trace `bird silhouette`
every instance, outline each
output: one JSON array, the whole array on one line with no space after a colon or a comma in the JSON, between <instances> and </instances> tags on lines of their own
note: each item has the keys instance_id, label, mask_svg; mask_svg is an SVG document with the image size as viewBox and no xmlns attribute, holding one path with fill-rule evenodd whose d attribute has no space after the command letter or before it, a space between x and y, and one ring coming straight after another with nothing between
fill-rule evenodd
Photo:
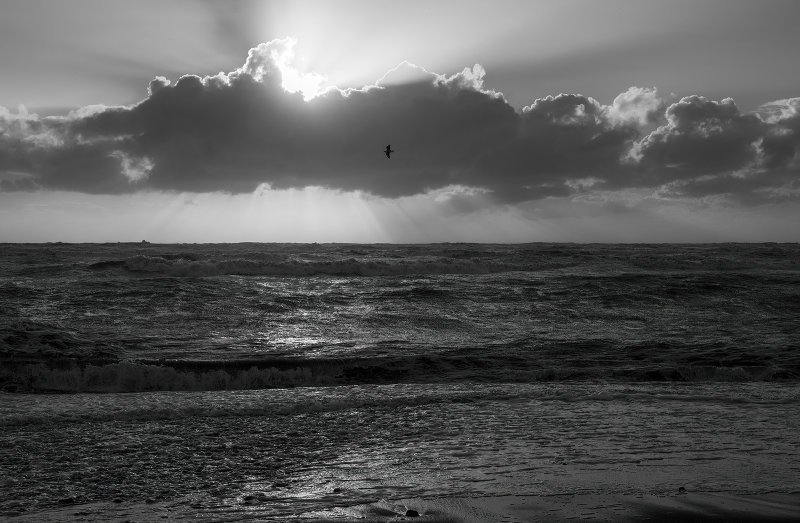
<instances>
[{"instance_id":1,"label":"bird silhouette","mask_svg":"<svg viewBox=\"0 0 800 523\"><path fill-rule=\"evenodd\" d=\"M391 153L395 152L395 151L391 149L391 145L387 145L385 151L384 151L388 159L389 158L390 158Z\"/></svg>"}]
</instances>

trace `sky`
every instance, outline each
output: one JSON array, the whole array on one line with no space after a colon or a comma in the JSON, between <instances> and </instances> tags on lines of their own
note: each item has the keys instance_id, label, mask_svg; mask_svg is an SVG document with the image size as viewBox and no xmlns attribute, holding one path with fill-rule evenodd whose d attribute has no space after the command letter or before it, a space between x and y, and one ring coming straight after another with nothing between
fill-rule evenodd
<instances>
[{"instance_id":1,"label":"sky","mask_svg":"<svg viewBox=\"0 0 800 523\"><path fill-rule=\"evenodd\" d=\"M563 0L423 1L69 0L0 0L0 242L83 241L220 242L250 241L329 242L647 242L800 241L800 70L798 66L800 4L795 0ZM382 152L388 143L396 152L388 159Z\"/></svg>"}]
</instances>

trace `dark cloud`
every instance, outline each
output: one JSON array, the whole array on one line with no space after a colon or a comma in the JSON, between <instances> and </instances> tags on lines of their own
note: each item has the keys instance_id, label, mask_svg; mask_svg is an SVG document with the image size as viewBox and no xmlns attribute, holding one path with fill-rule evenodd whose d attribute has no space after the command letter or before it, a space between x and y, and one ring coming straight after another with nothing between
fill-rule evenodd
<instances>
[{"instance_id":1,"label":"dark cloud","mask_svg":"<svg viewBox=\"0 0 800 523\"><path fill-rule=\"evenodd\" d=\"M650 168L671 167L670 173L681 172L688 176L700 174L712 174L745 168L755 161L757 152L753 144L764 134L763 123L756 115L742 115L732 99L726 99L719 102L708 100L700 96L689 96L669 106L665 112L666 122L636 144L634 154L638 156L641 164Z\"/></svg>"},{"instance_id":2,"label":"dark cloud","mask_svg":"<svg viewBox=\"0 0 800 523\"><path fill-rule=\"evenodd\" d=\"M798 133L798 99L778 101L772 104L772 112L763 111L759 114L742 114L732 99L712 101L699 96L688 96L669 106L665 113L665 122L634 145L630 153L645 174L644 178L651 185L666 185L669 192L682 196L700 197L726 194L741 202L750 203L779 200L796 192L795 182L800 178L798 159L800 140Z\"/></svg>"},{"instance_id":3,"label":"dark cloud","mask_svg":"<svg viewBox=\"0 0 800 523\"><path fill-rule=\"evenodd\" d=\"M567 93L538 99L518 112L499 94L483 87L484 69L478 65L451 76L437 75L405 63L373 86L347 90L333 89L306 101L301 93L287 93L280 85L292 41L276 40L251 49L243 66L230 73L204 77L185 75L173 83L161 76L150 81L147 98L134 106L81 108L65 117L41 118L0 108L0 171L22 175L2 181L2 190L62 189L96 193L121 193L142 190L251 192L264 183L276 188L319 186L395 198L457 187L478 189L480 193L460 192L459 201L473 201L462 194L480 194L493 201L510 203L601 190L649 187L674 196L728 195L743 201L754 202L796 192L800 161L800 99L782 100L762 107L757 113L743 114L731 99L715 101L692 95L667 106L654 89L632 87L607 106L588 96ZM388 161L381 151L388 142L398 152Z\"/></svg>"}]
</instances>

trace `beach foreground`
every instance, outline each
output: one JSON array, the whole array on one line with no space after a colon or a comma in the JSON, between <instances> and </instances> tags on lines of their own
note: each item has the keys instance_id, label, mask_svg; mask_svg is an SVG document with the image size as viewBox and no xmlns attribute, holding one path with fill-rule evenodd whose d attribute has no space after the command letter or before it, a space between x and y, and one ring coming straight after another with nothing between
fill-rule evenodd
<instances>
[{"instance_id":1,"label":"beach foreground","mask_svg":"<svg viewBox=\"0 0 800 523\"><path fill-rule=\"evenodd\" d=\"M279 389L253 391L80 394L5 394L0 409L5 425L0 435L0 516L21 521L358 521L402 521L409 509L419 512L418 521L461 522L591 520L670 520L787 521L800 519L800 490L796 438L800 416L795 384L583 384L573 382L541 384L422 384Z\"/></svg>"},{"instance_id":2,"label":"beach foreground","mask_svg":"<svg viewBox=\"0 0 800 523\"><path fill-rule=\"evenodd\" d=\"M721 493L680 493L672 496L634 495L609 495L587 494L544 496L513 496L478 498L456 498L432 500L419 500L420 512L426 516L417 520L470 522L519 522L584 520L589 521L647 521L656 522L679 521L687 522L714 521L758 522L775 521L797 521L800 516L800 494L771 494L755 496L744 496ZM414 500L407 500L409 507L414 506ZM387 521L376 517L375 521Z\"/></svg>"},{"instance_id":3,"label":"beach foreground","mask_svg":"<svg viewBox=\"0 0 800 523\"><path fill-rule=\"evenodd\" d=\"M311 513L299 514L294 518L280 518L280 521L300 521L312 523L335 522L385 523L403 521L450 523L508 523L574 521L723 522L791 522L800 519L800 493L784 494L740 495L712 492L685 492L667 496L643 495L613 495L585 494L542 496L456 497L427 499L413 498L391 502L384 501ZM22 515L12 519L19 522L36 521L157 521L191 519L198 521L278 521L257 511L250 514L224 514L213 510L203 513L182 502L148 504L100 503L60 508L28 516ZM418 516L406 515L408 511L417 511Z\"/></svg>"}]
</instances>

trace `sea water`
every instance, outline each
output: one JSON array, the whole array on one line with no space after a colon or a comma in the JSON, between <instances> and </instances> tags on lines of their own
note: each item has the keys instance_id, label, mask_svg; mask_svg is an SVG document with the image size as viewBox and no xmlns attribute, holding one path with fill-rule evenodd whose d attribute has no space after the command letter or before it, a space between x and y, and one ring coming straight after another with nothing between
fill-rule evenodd
<instances>
[{"instance_id":1,"label":"sea water","mask_svg":"<svg viewBox=\"0 0 800 523\"><path fill-rule=\"evenodd\" d=\"M643 245L486 244L392 245L292 244L157 245L143 244L0 245L0 508L0 515L45 519L56 513L91 514L103 503L181 518L342 519L365 517L363 505L379 515L403 514L396 500L445 496L545 495L580 493L672 493L678 488L744 494L800 491L800 458L796 450L800 421L800 246L792 244Z\"/></svg>"}]
</instances>

